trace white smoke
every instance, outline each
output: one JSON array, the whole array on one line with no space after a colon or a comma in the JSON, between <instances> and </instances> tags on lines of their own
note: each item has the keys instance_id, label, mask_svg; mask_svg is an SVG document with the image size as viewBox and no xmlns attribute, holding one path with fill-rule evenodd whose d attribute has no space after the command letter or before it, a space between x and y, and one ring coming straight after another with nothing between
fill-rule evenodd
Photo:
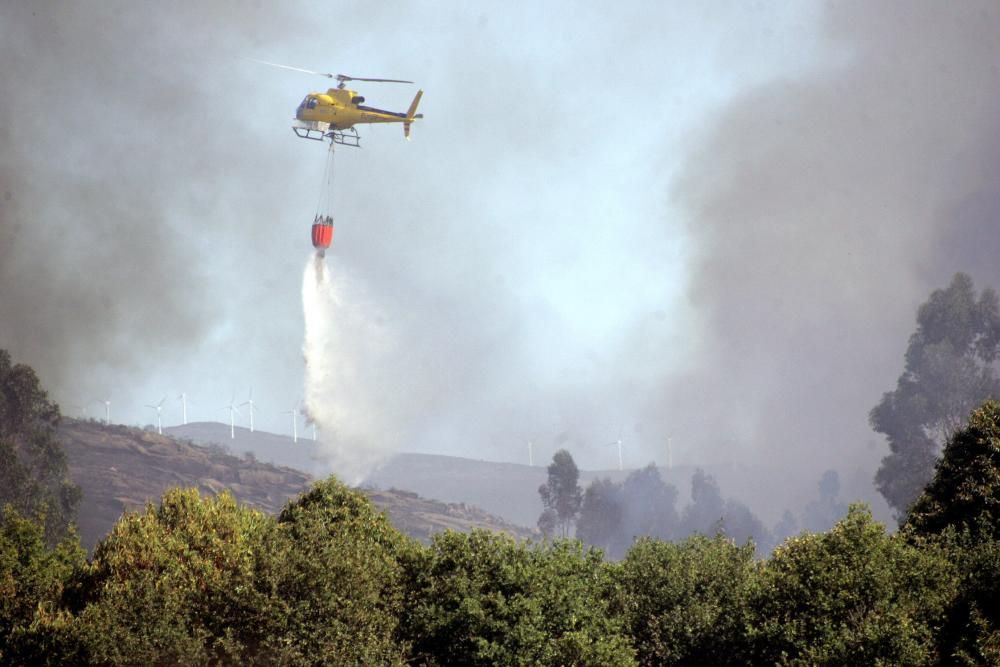
<instances>
[{"instance_id":1,"label":"white smoke","mask_svg":"<svg viewBox=\"0 0 1000 667\"><path fill-rule=\"evenodd\" d=\"M400 421L392 418L395 392L383 382L399 349L373 302L365 296L362 286L340 271L332 271L318 255L309 259L305 267L302 290L305 325L303 351L305 359L305 399L307 416L316 424L322 453L329 459L336 474L345 482L356 485L397 446L400 435L391 428Z\"/></svg>"}]
</instances>

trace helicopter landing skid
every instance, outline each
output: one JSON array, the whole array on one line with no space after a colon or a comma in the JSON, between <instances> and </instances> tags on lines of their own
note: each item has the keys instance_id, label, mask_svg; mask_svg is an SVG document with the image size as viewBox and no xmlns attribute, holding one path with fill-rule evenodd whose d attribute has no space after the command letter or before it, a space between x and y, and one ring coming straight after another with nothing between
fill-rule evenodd
<instances>
[{"instance_id":1,"label":"helicopter landing skid","mask_svg":"<svg viewBox=\"0 0 1000 667\"><path fill-rule=\"evenodd\" d=\"M354 147L360 147L360 137L356 130L352 126L349 131L331 130L323 135L333 143Z\"/></svg>"},{"instance_id":2,"label":"helicopter landing skid","mask_svg":"<svg viewBox=\"0 0 1000 667\"><path fill-rule=\"evenodd\" d=\"M316 121L298 121L292 127L294 133L300 138L308 139L316 141L323 141L328 140L332 143L354 147L360 147L360 137L355 128L351 127L345 130L333 129L329 124Z\"/></svg>"}]
</instances>

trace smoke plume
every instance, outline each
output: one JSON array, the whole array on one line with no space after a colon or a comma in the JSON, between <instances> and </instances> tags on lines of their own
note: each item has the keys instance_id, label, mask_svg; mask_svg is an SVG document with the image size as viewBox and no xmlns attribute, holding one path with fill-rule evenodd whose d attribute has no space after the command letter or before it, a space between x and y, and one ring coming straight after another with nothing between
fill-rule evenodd
<instances>
[{"instance_id":1,"label":"smoke plume","mask_svg":"<svg viewBox=\"0 0 1000 667\"><path fill-rule=\"evenodd\" d=\"M711 468L725 490L767 515L757 496L814 495L814 481L825 468L839 470L845 500L858 496L886 451L867 424L867 412L896 381L917 305L961 269L982 286L1000 287L1000 183L1000 9L988 0L898 2L622 4L583 10L568 2L467 11L410 6L248 6L244 3L0 3L0 346L37 368L44 384L71 401L112 398L114 411L138 384L151 394L131 398L138 416L168 390L189 392L198 419L223 419L222 403L253 385L263 428L282 428L302 385L301 287L307 309L310 412L342 451L421 450L503 460L525 459L525 441L534 440L536 462L567 446L583 468L615 467L619 433L627 468L665 459L670 437L677 465L733 464L731 476ZM287 127L295 103L327 82L245 63L243 56L359 75L414 79L426 90L412 144L403 144L398 126L365 129L365 148L339 159L334 191L339 240L329 253L329 291L301 283L301 257L322 171L323 147L294 139ZM413 90L366 85L361 91L380 107L405 109Z\"/></svg>"},{"instance_id":2,"label":"smoke plume","mask_svg":"<svg viewBox=\"0 0 1000 667\"><path fill-rule=\"evenodd\" d=\"M405 387L394 386L401 349L374 303L358 282L339 269L330 270L322 257L317 254L307 262L303 276L302 295L305 324L303 351L305 362L305 409L307 416L319 429L318 439L333 470L344 481L356 485L400 443L400 426L407 423Z\"/></svg>"},{"instance_id":3,"label":"smoke plume","mask_svg":"<svg viewBox=\"0 0 1000 667\"><path fill-rule=\"evenodd\" d=\"M698 349L688 374L666 381L655 418L683 421L685 433L711 451L749 461L776 461L774 484L789 485L787 472L863 461L872 470L886 450L873 444L866 416L883 391L893 388L917 306L934 288L946 286L955 271L970 271L978 285L1000 287L997 224L1000 220L1000 7L989 1L954 4L907 2L826 2L822 16L823 36L839 62L811 71L807 76L770 82L734 99L695 140L681 175L671 187L672 199L689 214L686 228L692 242L689 299L700 329Z\"/></svg>"}]
</instances>

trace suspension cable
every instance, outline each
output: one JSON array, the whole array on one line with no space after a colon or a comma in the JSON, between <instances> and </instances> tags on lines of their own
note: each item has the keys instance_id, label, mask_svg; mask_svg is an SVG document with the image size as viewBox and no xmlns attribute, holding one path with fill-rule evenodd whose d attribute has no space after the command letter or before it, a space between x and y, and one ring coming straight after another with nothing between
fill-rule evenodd
<instances>
[{"instance_id":1,"label":"suspension cable","mask_svg":"<svg viewBox=\"0 0 1000 667\"><path fill-rule=\"evenodd\" d=\"M316 216L332 215L330 209L332 205L332 198L334 170L334 145L331 141L325 166L322 184L317 203Z\"/></svg>"}]
</instances>

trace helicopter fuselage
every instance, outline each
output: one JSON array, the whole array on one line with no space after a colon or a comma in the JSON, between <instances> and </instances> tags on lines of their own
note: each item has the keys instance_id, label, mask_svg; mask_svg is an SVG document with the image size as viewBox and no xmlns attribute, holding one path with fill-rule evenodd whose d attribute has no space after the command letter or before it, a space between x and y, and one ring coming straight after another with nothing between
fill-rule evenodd
<instances>
[{"instance_id":1,"label":"helicopter fuselage","mask_svg":"<svg viewBox=\"0 0 1000 667\"><path fill-rule=\"evenodd\" d=\"M346 89L331 88L325 93L309 93L296 110L296 120L329 123L330 127L342 130L350 128L357 124L388 123L402 123L407 121L407 114L363 106L364 98L355 91Z\"/></svg>"}]
</instances>

